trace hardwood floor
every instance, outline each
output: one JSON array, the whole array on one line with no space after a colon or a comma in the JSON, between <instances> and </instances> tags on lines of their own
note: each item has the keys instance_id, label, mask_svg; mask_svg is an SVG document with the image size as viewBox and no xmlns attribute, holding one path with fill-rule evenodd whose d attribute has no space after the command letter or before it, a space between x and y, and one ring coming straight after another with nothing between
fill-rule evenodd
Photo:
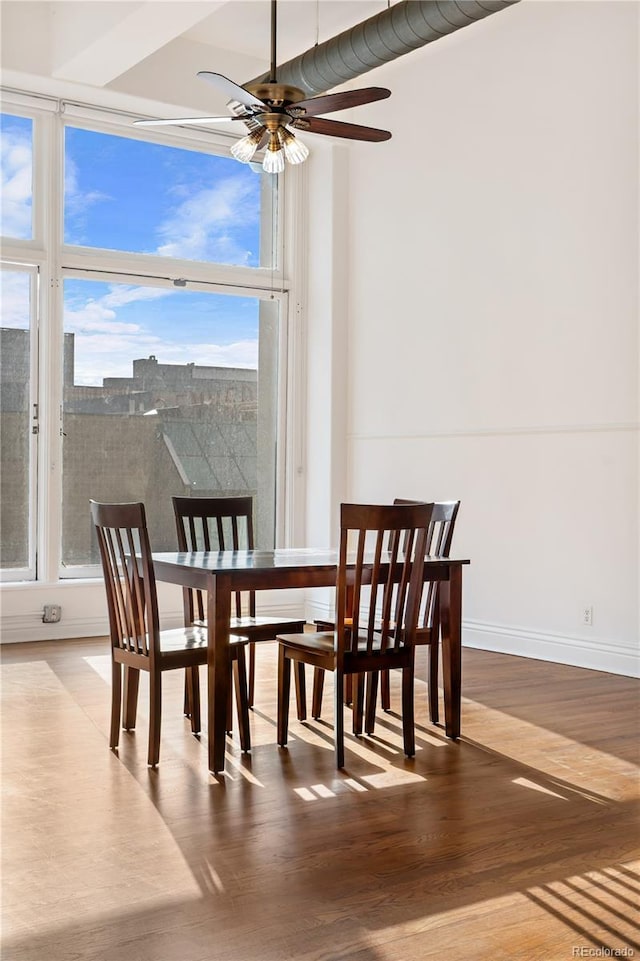
<instances>
[{"instance_id":1,"label":"hardwood floor","mask_svg":"<svg viewBox=\"0 0 640 961\"><path fill-rule=\"evenodd\" d=\"M558 961L579 957L640 955L638 831L638 682L617 676L473 650L464 650L462 739L454 744L428 722L424 684L417 690L417 756L409 761L403 757L398 682L393 678L391 715L378 715L375 738L346 738L346 771L336 773L332 747L330 678L326 685L326 720L299 724L292 707L289 750L276 747L276 646L260 644L251 756L241 756L237 739L228 740L228 774L216 781L206 771L206 734L195 740L182 713L182 672L163 677L163 729L159 769L146 766L146 684L143 678L138 731L122 735L119 756L108 751L110 667L105 639L3 646L2 688L3 830L2 872L4 961L445 961Z\"/></svg>"}]
</instances>

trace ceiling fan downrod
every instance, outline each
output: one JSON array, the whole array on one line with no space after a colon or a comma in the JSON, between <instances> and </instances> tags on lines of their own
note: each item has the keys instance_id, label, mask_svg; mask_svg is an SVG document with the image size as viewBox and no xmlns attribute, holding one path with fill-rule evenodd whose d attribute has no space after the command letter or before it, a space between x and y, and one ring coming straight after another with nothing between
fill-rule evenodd
<instances>
[{"instance_id":1,"label":"ceiling fan downrod","mask_svg":"<svg viewBox=\"0 0 640 961\"><path fill-rule=\"evenodd\" d=\"M276 47L277 25L277 0L271 0L271 50L270 73L270 83L276 83Z\"/></svg>"}]
</instances>

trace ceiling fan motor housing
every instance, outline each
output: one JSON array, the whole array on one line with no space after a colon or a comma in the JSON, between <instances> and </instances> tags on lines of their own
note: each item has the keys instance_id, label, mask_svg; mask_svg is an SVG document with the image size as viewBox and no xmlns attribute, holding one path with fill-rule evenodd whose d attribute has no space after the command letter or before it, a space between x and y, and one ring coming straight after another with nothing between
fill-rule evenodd
<instances>
[{"instance_id":1,"label":"ceiling fan motor housing","mask_svg":"<svg viewBox=\"0 0 640 961\"><path fill-rule=\"evenodd\" d=\"M279 107L284 108L289 104L295 103L305 99L306 94L300 89L291 85L276 83L253 83L245 85L245 89L254 96L263 101L271 107Z\"/></svg>"}]
</instances>

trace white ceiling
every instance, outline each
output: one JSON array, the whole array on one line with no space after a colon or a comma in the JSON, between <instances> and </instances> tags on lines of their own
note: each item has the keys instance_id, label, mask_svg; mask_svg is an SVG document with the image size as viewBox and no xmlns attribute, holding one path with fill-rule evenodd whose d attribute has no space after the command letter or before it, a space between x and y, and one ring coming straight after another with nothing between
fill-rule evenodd
<instances>
[{"instance_id":1,"label":"white ceiling","mask_svg":"<svg viewBox=\"0 0 640 961\"><path fill-rule=\"evenodd\" d=\"M278 62L284 62L312 47L317 39L321 43L367 18L387 8L387 0L300 0L281 0L277 6L278 46ZM195 26L186 30L184 36L202 43L263 59L268 70L270 54L271 5L269 0L229 0L220 4L218 9Z\"/></svg>"},{"instance_id":2,"label":"white ceiling","mask_svg":"<svg viewBox=\"0 0 640 961\"><path fill-rule=\"evenodd\" d=\"M244 83L257 74L243 75L249 65L259 73L269 70L271 0L51 0L1 0L2 70L20 70L60 81L103 88L140 66L150 57L169 54L172 44L198 44L198 62L193 68L230 72L235 82ZM278 61L282 63L312 47L318 38L320 43L387 7L387 0L283 0L278 5ZM238 62L234 70L234 56Z\"/></svg>"}]
</instances>

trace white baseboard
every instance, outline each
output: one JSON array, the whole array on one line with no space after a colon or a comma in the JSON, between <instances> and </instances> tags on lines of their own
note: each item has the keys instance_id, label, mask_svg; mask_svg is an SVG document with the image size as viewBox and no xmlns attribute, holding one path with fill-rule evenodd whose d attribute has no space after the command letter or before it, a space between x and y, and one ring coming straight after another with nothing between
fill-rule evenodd
<instances>
[{"instance_id":1,"label":"white baseboard","mask_svg":"<svg viewBox=\"0 0 640 961\"><path fill-rule=\"evenodd\" d=\"M604 642L592 642L580 637L573 637L469 620L464 620L463 625L463 646L478 649L520 656L633 677L640 677L640 658L638 649Z\"/></svg>"},{"instance_id":2,"label":"white baseboard","mask_svg":"<svg viewBox=\"0 0 640 961\"><path fill-rule=\"evenodd\" d=\"M463 647L471 648L525 657L633 677L640 677L640 652L630 647L602 642L591 642L579 637L572 637L470 620L462 620ZM306 616L309 622L316 620L333 620L335 611L332 604L313 599L307 601Z\"/></svg>"}]
</instances>

